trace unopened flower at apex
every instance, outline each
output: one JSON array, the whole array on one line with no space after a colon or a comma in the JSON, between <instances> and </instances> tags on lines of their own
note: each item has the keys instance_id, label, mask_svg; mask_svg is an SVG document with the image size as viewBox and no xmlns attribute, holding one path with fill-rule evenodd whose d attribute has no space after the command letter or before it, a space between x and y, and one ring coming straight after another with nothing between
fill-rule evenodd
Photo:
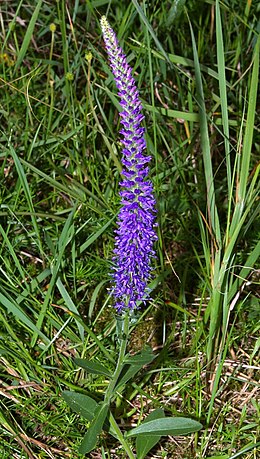
<instances>
[{"instance_id":1,"label":"unopened flower at apex","mask_svg":"<svg viewBox=\"0 0 260 459\"><path fill-rule=\"evenodd\" d=\"M155 225L155 202L152 184L147 178L149 170L148 164L151 158L142 154L146 148L146 142L144 136L145 129L141 126L141 122L144 118L142 111L142 107L135 81L132 75L132 70L126 61L126 57L120 47L116 36L104 15L101 19L101 27L106 48L120 99L122 110L120 114L123 127L120 132L123 136L122 143L124 147L122 151L123 179L120 183L121 208L118 217L113 260L115 264L112 289L115 300L115 308L120 312L128 309L132 310L137 308L137 302L148 299L149 293L147 286L151 272L151 260L155 255L153 244L157 237L154 229Z\"/></svg>"}]
</instances>

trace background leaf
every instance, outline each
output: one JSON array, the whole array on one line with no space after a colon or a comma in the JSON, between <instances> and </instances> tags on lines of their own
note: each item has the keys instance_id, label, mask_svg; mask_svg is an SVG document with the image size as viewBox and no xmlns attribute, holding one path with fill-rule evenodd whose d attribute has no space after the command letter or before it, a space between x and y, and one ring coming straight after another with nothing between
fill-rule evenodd
<instances>
[{"instance_id":1,"label":"background leaf","mask_svg":"<svg viewBox=\"0 0 260 459\"><path fill-rule=\"evenodd\" d=\"M34 11L31 17L31 19L27 27L27 28L21 48L17 57L16 65L15 66L15 70L17 70L25 56L27 50L30 44L33 35L34 29L42 4L42 0L38 0Z\"/></svg>"}]
</instances>

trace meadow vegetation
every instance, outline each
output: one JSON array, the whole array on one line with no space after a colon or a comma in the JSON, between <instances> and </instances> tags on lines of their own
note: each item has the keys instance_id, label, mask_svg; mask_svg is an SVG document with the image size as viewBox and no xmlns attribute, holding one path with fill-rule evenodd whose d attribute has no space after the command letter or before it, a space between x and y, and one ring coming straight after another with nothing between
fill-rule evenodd
<instances>
[{"instance_id":1,"label":"meadow vegetation","mask_svg":"<svg viewBox=\"0 0 260 459\"><path fill-rule=\"evenodd\" d=\"M75 358L93 360L112 369L117 350L115 310L109 292L116 217L119 210L119 194L121 146L119 131L119 101L101 35L100 17L105 14L123 46L139 90L144 109L147 146L152 157L150 178L153 182L157 202L158 240L155 245L157 256L150 303L141 306L138 320L132 325L128 352L133 355L149 344L156 358L119 391L114 403L114 416L123 431L127 431L155 409L163 408L168 416L184 416L200 421L204 428L195 434L182 437L163 437L146 458L175 458L256 459L259 452L259 369L260 326L259 289L260 222L259 217L259 120L257 112L257 94L259 70L259 3L251 0L159 0L150 1L90 0L85 1L11 0L0 2L0 241L0 458L81 458L78 448L89 424L68 406L61 395L63 391L74 391L100 399L108 385L108 378L90 373L75 364ZM127 458L124 448L108 433L103 433L89 458Z\"/></svg>"}]
</instances>

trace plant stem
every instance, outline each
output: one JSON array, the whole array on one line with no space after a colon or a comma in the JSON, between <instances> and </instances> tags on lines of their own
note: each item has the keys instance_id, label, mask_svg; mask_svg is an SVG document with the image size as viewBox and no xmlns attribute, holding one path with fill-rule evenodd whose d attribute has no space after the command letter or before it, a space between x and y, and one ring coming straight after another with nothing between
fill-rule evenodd
<instances>
[{"instance_id":1,"label":"plant stem","mask_svg":"<svg viewBox=\"0 0 260 459\"><path fill-rule=\"evenodd\" d=\"M136 457L134 453L132 451L127 441L121 431L118 425L111 412L110 411L109 420L110 424L114 431L118 440L124 448L125 451L130 459L136 459Z\"/></svg>"},{"instance_id":2,"label":"plant stem","mask_svg":"<svg viewBox=\"0 0 260 459\"><path fill-rule=\"evenodd\" d=\"M123 362L125 355L129 332L129 317L128 313L125 313L123 320L123 329L119 337L120 345L119 354L115 371L113 377L110 382L106 391L104 402L110 403L111 399L114 394L114 390L119 376L123 367Z\"/></svg>"},{"instance_id":3,"label":"plant stem","mask_svg":"<svg viewBox=\"0 0 260 459\"><path fill-rule=\"evenodd\" d=\"M115 388L119 377L123 367L124 363L123 363L126 351L127 344L129 333L129 314L125 313L123 320L123 326L120 330L118 339L120 345L118 358L116 368L113 377L110 382L106 391L104 402L109 404L115 392ZM118 425L111 412L110 413L109 420L116 434L117 438L121 444L124 448L130 459L135 459L135 455L133 453L128 443L125 439Z\"/></svg>"}]
</instances>

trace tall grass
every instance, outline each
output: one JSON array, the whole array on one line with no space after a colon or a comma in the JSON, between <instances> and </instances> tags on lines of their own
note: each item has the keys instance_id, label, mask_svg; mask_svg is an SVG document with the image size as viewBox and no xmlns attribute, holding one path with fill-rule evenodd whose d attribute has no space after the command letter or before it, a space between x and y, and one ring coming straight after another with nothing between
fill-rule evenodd
<instances>
[{"instance_id":1,"label":"tall grass","mask_svg":"<svg viewBox=\"0 0 260 459\"><path fill-rule=\"evenodd\" d=\"M192 1L130 2L107 1L79 2L25 2L21 0L0 5L1 30L0 73L1 97L0 168L1 172L0 247L0 451L3 458L76 457L86 422L68 408L60 396L61 390L73 390L86 395L95 393L97 402L109 383L105 378L92 376L74 365L74 358L89 358L113 366L115 359L116 323L109 292L114 227L119 204L118 185L120 178L119 105L103 47L99 26L99 15L106 13L112 26L117 32L131 63L145 109L148 147L154 159L152 174L158 204L158 265L151 285L153 300L146 308L141 307L139 320L133 326L130 350L134 354L147 341L158 356L133 383L128 385L115 402L116 419L129 428L150 412L163 407L173 416L182 412L203 422L204 430L188 440L161 441L148 457L183 457L256 458L259 414L257 377L259 344L259 209L257 94L259 71L259 35L257 31L257 5L253 2L204 2L199 5ZM98 447L100 457L124 457L124 453L111 436L103 436Z\"/></svg>"}]
</instances>

